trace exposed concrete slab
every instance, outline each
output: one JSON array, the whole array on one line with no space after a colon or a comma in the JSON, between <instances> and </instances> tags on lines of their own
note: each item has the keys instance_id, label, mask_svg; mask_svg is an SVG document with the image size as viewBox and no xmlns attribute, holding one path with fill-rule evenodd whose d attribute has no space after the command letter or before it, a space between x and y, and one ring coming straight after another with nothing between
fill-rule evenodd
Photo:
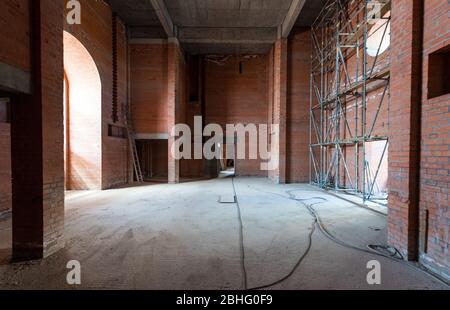
<instances>
[{"instance_id":1,"label":"exposed concrete slab","mask_svg":"<svg viewBox=\"0 0 450 310\"><path fill-rule=\"evenodd\" d=\"M37 262L0 266L0 288L13 289L73 289L65 284L67 261L77 259L82 263L82 284L80 289L242 289L238 212L235 204L220 204L217 197L234 193L230 178L213 180L173 185L165 184L87 193L71 193L66 202L66 248L52 257ZM289 272L308 247L314 217L299 202L287 199L289 190L297 198L307 199L319 196L322 203L314 205L329 230L344 241L360 246L373 243L383 243L386 239L386 221L384 217L325 194L307 185L275 185L266 179L248 178L236 178L235 185L242 215L246 261L249 287L263 285L281 278ZM317 230L313 233L311 249L298 269L290 279L272 288L297 289L449 289L429 275L400 263L377 256L345 248L332 242ZM366 281L368 260L378 259L382 266L382 286L369 286Z\"/></svg>"},{"instance_id":2,"label":"exposed concrete slab","mask_svg":"<svg viewBox=\"0 0 450 310\"><path fill-rule=\"evenodd\" d=\"M208 43L196 43L192 44L188 43L184 43L183 47L185 51L193 55L257 55L263 55L269 53L271 48L272 48L273 44L241 44L219 43L214 44Z\"/></svg>"},{"instance_id":3,"label":"exposed concrete slab","mask_svg":"<svg viewBox=\"0 0 450 310\"><path fill-rule=\"evenodd\" d=\"M305 25L317 16L323 4L316 0L206 0L134 0L130 1L110 0L108 2L124 21L130 26L131 38L158 38L177 37L186 52L193 54L266 54L270 51L270 47L279 36L287 37L294 25L298 26Z\"/></svg>"},{"instance_id":4,"label":"exposed concrete slab","mask_svg":"<svg viewBox=\"0 0 450 310\"><path fill-rule=\"evenodd\" d=\"M272 44L277 38L277 29L273 28L214 28L182 27L184 28L179 28L179 40L183 43L219 43L242 44Z\"/></svg>"},{"instance_id":5,"label":"exposed concrete slab","mask_svg":"<svg viewBox=\"0 0 450 310\"><path fill-rule=\"evenodd\" d=\"M160 21L156 13L149 0L106 0L113 8L116 13L130 26L144 26L157 27L161 26Z\"/></svg>"},{"instance_id":6,"label":"exposed concrete slab","mask_svg":"<svg viewBox=\"0 0 450 310\"><path fill-rule=\"evenodd\" d=\"M165 0L167 8L174 22L179 28L179 38L186 51L192 54L266 54L271 50L267 46L272 44L277 40L278 29L285 19L291 7L292 0L280 0L276 1L266 0L231 0L227 1L215 0L208 1L198 0Z\"/></svg>"},{"instance_id":7,"label":"exposed concrete slab","mask_svg":"<svg viewBox=\"0 0 450 310\"><path fill-rule=\"evenodd\" d=\"M175 24L181 27L277 27L282 24L293 0L229 0L225 1L221 0L165 0L167 8Z\"/></svg>"},{"instance_id":8,"label":"exposed concrete slab","mask_svg":"<svg viewBox=\"0 0 450 310\"><path fill-rule=\"evenodd\" d=\"M167 36L170 38L176 37L176 26L175 26L163 0L149 0L162 26L166 32Z\"/></svg>"},{"instance_id":9,"label":"exposed concrete slab","mask_svg":"<svg viewBox=\"0 0 450 310\"><path fill-rule=\"evenodd\" d=\"M105 0L126 24L129 27L131 38L167 38L166 32L162 26L159 18L149 0L129 0L125 1L121 0Z\"/></svg>"},{"instance_id":10,"label":"exposed concrete slab","mask_svg":"<svg viewBox=\"0 0 450 310\"><path fill-rule=\"evenodd\" d=\"M306 0L293 0L285 18L281 26L281 34L283 38L287 38L289 35L297 20L299 15L303 8L305 4Z\"/></svg>"}]
</instances>

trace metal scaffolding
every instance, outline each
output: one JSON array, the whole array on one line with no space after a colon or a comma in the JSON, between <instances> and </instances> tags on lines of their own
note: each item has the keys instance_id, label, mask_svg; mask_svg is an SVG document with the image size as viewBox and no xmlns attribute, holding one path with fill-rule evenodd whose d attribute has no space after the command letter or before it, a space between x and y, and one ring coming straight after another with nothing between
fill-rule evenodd
<instances>
[{"instance_id":1,"label":"metal scaffolding","mask_svg":"<svg viewBox=\"0 0 450 310\"><path fill-rule=\"evenodd\" d=\"M329 0L312 27L312 40L313 44L311 78L310 129L310 182L324 189L361 196L365 205L369 201L385 205L388 194L379 190L378 180L380 175L386 173L385 169L389 145L388 128L390 93L390 63L389 50L386 50L386 40L389 36L390 16L390 0ZM373 154L368 155L368 148L372 149L373 143L383 143L375 160ZM377 48L373 49L373 41L379 41ZM369 48L373 51L368 56Z\"/></svg>"}]
</instances>

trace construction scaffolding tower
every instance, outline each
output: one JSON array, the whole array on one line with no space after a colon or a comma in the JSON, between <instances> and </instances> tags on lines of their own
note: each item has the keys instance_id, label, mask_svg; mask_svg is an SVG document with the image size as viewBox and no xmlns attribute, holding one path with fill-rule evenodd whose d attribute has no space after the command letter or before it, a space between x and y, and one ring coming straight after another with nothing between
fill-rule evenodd
<instances>
[{"instance_id":1,"label":"construction scaffolding tower","mask_svg":"<svg viewBox=\"0 0 450 310\"><path fill-rule=\"evenodd\" d=\"M381 204L387 203L387 191L382 189L378 182L380 175L387 176L387 168L390 89L390 58L389 54L390 22L390 0L329 0L312 27L312 40L313 44L311 78L310 133L310 183L323 189L360 196L365 204L370 201ZM378 45L374 49L373 41Z\"/></svg>"}]
</instances>

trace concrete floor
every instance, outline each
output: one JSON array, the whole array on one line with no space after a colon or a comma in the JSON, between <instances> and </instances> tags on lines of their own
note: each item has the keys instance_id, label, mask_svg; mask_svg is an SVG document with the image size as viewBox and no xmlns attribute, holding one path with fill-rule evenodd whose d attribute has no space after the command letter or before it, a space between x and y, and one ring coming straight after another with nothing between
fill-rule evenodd
<instances>
[{"instance_id":1,"label":"concrete floor","mask_svg":"<svg viewBox=\"0 0 450 310\"><path fill-rule=\"evenodd\" d=\"M79 260L82 267L82 284L77 289L243 289L238 213L236 204L219 204L220 196L234 196L232 179L227 178L174 185L152 185L99 192L69 193L66 203L66 248L53 256L41 261L0 266L0 289L72 289L66 283L66 263L71 260ZM289 191L297 198L306 199L317 197L308 201L318 212L328 230L339 239L355 246L365 248L369 244L386 244L386 218L371 211L356 207L333 196L325 194L307 185L275 185L266 179L250 178L237 178L234 183L242 214L246 273L249 288L261 286L277 280L288 274L308 248L314 218L301 203L286 198ZM423 272L401 263L371 254L347 248L328 240L317 227L312 235L311 248L300 266L290 278L272 289L449 289L445 285ZM366 281L367 261L377 259L382 265L382 286L369 286ZM0 235L8 236L9 219L0 222Z\"/></svg>"}]
</instances>

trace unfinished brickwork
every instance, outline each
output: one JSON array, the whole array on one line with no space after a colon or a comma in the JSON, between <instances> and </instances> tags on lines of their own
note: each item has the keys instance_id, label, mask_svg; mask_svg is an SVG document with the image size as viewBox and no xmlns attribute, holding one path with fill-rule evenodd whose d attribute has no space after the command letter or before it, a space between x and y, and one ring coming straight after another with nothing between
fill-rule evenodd
<instances>
[{"instance_id":1,"label":"unfinished brickwork","mask_svg":"<svg viewBox=\"0 0 450 310\"><path fill-rule=\"evenodd\" d=\"M11 140L12 174L13 228L13 254L16 259L40 258L50 255L63 247L64 215L64 170L63 147L63 106L61 100L63 93L63 20L64 6L62 2L46 0L38 2L33 2L32 15L31 45L33 52L31 65L32 71L33 91L31 95L22 94L12 96L11 105Z\"/></svg>"},{"instance_id":2,"label":"unfinished brickwork","mask_svg":"<svg viewBox=\"0 0 450 310\"><path fill-rule=\"evenodd\" d=\"M153 42L137 43L132 41L130 47L131 77L131 105L133 126L136 134L140 135L155 134L167 134L167 107L166 103L167 95L167 43L160 40L156 40Z\"/></svg>"},{"instance_id":3,"label":"unfinished brickwork","mask_svg":"<svg viewBox=\"0 0 450 310\"><path fill-rule=\"evenodd\" d=\"M7 112L3 100L0 107L0 215L13 210L14 253L17 258L38 258L50 255L63 247L64 207L64 189L106 189L130 182L130 153L125 133L127 108L131 111L132 124L138 139L139 153L145 154L150 173L176 184L184 178L216 177L218 162L202 160L174 160L171 150L174 139L170 133L175 124L186 123L193 129L193 117L202 116L205 124L270 124L269 142L272 146L272 157L280 161L278 168L269 172L261 170L261 160L237 160L236 175L268 177L276 183L308 182L338 191L345 190L368 199L378 195L388 206L388 244L398 249L405 259L416 260L444 277L450 277L449 145L450 96L446 68L449 62L450 44L449 2L441 0L408 0L384 1L382 20L390 25L391 46L375 57L365 50L363 33L370 34L374 27L362 20L368 17L364 0L342 2L349 6L338 9L344 14L354 13L338 49L333 45L324 81L316 81L323 89L315 89L310 74L314 69L315 51L323 52L327 44L315 42L314 28L294 28L288 38L273 37L271 51L266 55L214 55L216 62L205 55L188 55L176 38L128 40L127 27L105 1L80 0L82 11L81 25L65 23L65 1L1 0L0 5L0 97L11 101ZM80 96L84 91L77 87L73 72L90 67L99 75L83 81L91 86L98 82L98 97L89 92L89 101ZM76 96L95 110L92 118L76 121ZM71 43L79 46L90 62L83 62L74 49L69 66ZM378 181L368 183L365 174L373 174L368 179L373 181L375 170ZM326 26L334 32L339 22ZM64 166L64 147L68 148L68 155ZM314 155L326 159L319 162L313 160ZM364 66L370 77L362 78ZM70 132L64 140L65 123ZM321 116L322 128L315 129ZM64 101L68 112L64 121ZM314 115L314 106L322 112Z\"/></svg>"},{"instance_id":4,"label":"unfinished brickwork","mask_svg":"<svg viewBox=\"0 0 450 310\"><path fill-rule=\"evenodd\" d=\"M118 113L119 117L116 123L112 117L113 101L113 13L110 7L103 1L80 0L82 12L81 19L81 24L70 25L66 23L64 29L80 41L92 57L98 69L101 80L101 108L99 117L101 121L101 138L98 142L101 148L101 153L96 170L101 172L99 183L96 187L104 189L127 183L128 179L128 143L126 139L109 136L109 125L125 128L125 121L127 94L127 72L126 31L125 27L117 17L117 31L116 35L117 45L117 91Z\"/></svg>"},{"instance_id":5,"label":"unfinished brickwork","mask_svg":"<svg viewBox=\"0 0 450 310\"><path fill-rule=\"evenodd\" d=\"M2 15L0 18L0 39L2 43L0 46L0 65L14 68L17 71L29 76L31 64L30 63L30 41L29 32L30 8L28 0L6 0L0 2L0 11ZM2 115L0 119L0 213L11 211L11 169L10 124L6 122L6 115ZM12 23L16 27L10 27ZM7 112L3 110L0 114Z\"/></svg>"},{"instance_id":6,"label":"unfinished brickwork","mask_svg":"<svg viewBox=\"0 0 450 310\"><path fill-rule=\"evenodd\" d=\"M287 143L286 150L287 156L286 160L287 182L292 183L305 183L309 182L309 146L310 124L309 112L310 100L310 84L311 58L311 33L308 28L294 29L288 41L287 80Z\"/></svg>"},{"instance_id":7,"label":"unfinished brickwork","mask_svg":"<svg viewBox=\"0 0 450 310\"><path fill-rule=\"evenodd\" d=\"M391 105L390 116L391 120L390 133L391 146L389 150L389 242L396 247L409 259L417 259L418 249L418 190L417 186L418 172L418 149L420 145L417 134L419 128L418 117L420 102L421 60L420 56L421 32L421 14L420 1L393 1L392 8L392 48L391 83L393 91L391 97Z\"/></svg>"},{"instance_id":8,"label":"unfinished brickwork","mask_svg":"<svg viewBox=\"0 0 450 310\"><path fill-rule=\"evenodd\" d=\"M267 87L267 63L266 56L261 55L253 57L235 57L225 58L223 66L210 61L206 61L205 88L206 93L205 112L205 118L206 124L219 124L225 130L227 124L235 125L240 124L246 126L250 124L267 124L267 107L268 105L266 87ZM243 176L267 176L267 171L261 170L261 159L237 159L236 164L236 174ZM247 149L247 158L250 141L247 139L246 143ZM229 137L232 142L234 137ZM257 147L257 145L252 145L252 147Z\"/></svg>"},{"instance_id":9,"label":"unfinished brickwork","mask_svg":"<svg viewBox=\"0 0 450 310\"><path fill-rule=\"evenodd\" d=\"M274 182L282 184L286 183L287 179L286 178L286 155L287 147L286 143L287 133L287 98L288 54L288 39L282 38L276 41L273 48L273 92L272 123L273 124L278 126L278 132L272 127L270 140L271 144L272 157L278 161L278 167L274 170L269 171L269 176Z\"/></svg>"},{"instance_id":10,"label":"unfinished brickwork","mask_svg":"<svg viewBox=\"0 0 450 310\"><path fill-rule=\"evenodd\" d=\"M436 74L435 68L430 67L430 57L437 52L448 52L450 48L450 26L448 13L450 5L447 1L424 1L423 53L422 82L421 126L420 183L420 257L422 262L450 279L450 170L450 93L445 93L434 98L430 92L431 83L435 80L448 83L448 77ZM441 64L448 69L448 55L447 58L447 65Z\"/></svg>"}]
</instances>

